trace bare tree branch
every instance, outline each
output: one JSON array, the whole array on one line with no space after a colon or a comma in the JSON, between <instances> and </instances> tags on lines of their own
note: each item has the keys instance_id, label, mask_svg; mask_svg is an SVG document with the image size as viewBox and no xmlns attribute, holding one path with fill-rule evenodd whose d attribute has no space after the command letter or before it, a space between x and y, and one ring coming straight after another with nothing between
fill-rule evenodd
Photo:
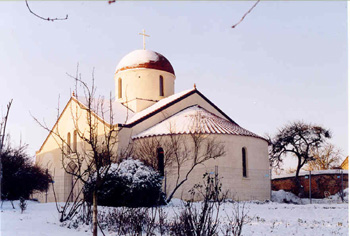
<instances>
[{"instance_id":1,"label":"bare tree branch","mask_svg":"<svg viewBox=\"0 0 350 236\"><path fill-rule=\"evenodd\" d=\"M6 127L8 119L9 113L13 100L14 99L11 99L7 106L7 109L6 114L2 119L0 122L0 200L1 202L2 188L2 167L1 156L5 140L6 132Z\"/></svg>"},{"instance_id":2,"label":"bare tree branch","mask_svg":"<svg viewBox=\"0 0 350 236\"><path fill-rule=\"evenodd\" d=\"M68 13L65 18L51 18L47 17L47 18L41 16L32 11L31 8L30 8L27 0L25 0L27 8L28 8L29 12L33 14L35 16L43 20L50 21L66 20L68 19Z\"/></svg>"},{"instance_id":3,"label":"bare tree branch","mask_svg":"<svg viewBox=\"0 0 350 236\"><path fill-rule=\"evenodd\" d=\"M244 14L240 21L232 26L232 28L234 28L241 23L244 19L256 6L260 1L261 0L258 0L248 11Z\"/></svg>"},{"instance_id":4,"label":"bare tree branch","mask_svg":"<svg viewBox=\"0 0 350 236\"><path fill-rule=\"evenodd\" d=\"M200 123L201 115L197 112L192 118L193 123L188 134L180 134L176 132L176 123L168 123L169 134L164 136L157 136L142 138L134 140L134 153L137 158L152 166L154 169L158 169L159 161L157 157L157 150L161 147L164 152L164 166L171 174L174 178L174 186L171 187L166 201L168 204L175 194L189 178L191 173L200 165L209 160L213 160L225 155L225 148L223 143L209 136L201 131Z\"/></svg>"},{"instance_id":5,"label":"bare tree branch","mask_svg":"<svg viewBox=\"0 0 350 236\"><path fill-rule=\"evenodd\" d=\"M312 160L308 162L305 168L305 170L309 171L316 170L325 170L339 167L341 160L343 156L341 150L330 143L326 143L324 147L318 148L312 148L311 151L312 156Z\"/></svg>"},{"instance_id":6,"label":"bare tree branch","mask_svg":"<svg viewBox=\"0 0 350 236\"><path fill-rule=\"evenodd\" d=\"M0 154L1 156L2 149L3 147L6 134L6 127L8 119L9 113L13 100L14 99L11 99L7 106L7 108L6 115L5 115L0 123Z\"/></svg>"},{"instance_id":7,"label":"bare tree branch","mask_svg":"<svg viewBox=\"0 0 350 236\"><path fill-rule=\"evenodd\" d=\"M37 118L33 117L40 126L51 134L61 152L61 165L65 172L73 177L75 182L72 185L71 191L68 196L66 203L73 200L73 205L69 208L65 206L64 210L61 213L64 220L72 216L82 204L81 200L82 190L79 186L75 187L75 185L80 183L85 184L90 180L95 179L93 186L92 214L93 230L93 236L97 235L98 222L97 215L98 210L97 208L98 190L103 184L112 163L118 162L118 152L116 152L118 143L118 133L121 129L112 123L114 119L114 115L111 95L108 102L102 97L95 97L96 91L96 87L94 81L94 71L92 74L92 85L90 86L82 79L77 67L76 75L67 75L73 79L75 83L75 93L68 104L73 125L68 132L64 126L62 131L59 127L60 112L58 114L56 123L51 130L46 124L42 124ZM78 87L81 87L85 96L85 102L79 102L78 97ZM73 145L71 145L71 132L73 135ZM74 189L78 189L77 195L75 195ZM81 145L77 149L78 140ZM104 121L109 116L109 122ZM58 113L60 108L57 108Z\"/></svg>"}]
</instances>

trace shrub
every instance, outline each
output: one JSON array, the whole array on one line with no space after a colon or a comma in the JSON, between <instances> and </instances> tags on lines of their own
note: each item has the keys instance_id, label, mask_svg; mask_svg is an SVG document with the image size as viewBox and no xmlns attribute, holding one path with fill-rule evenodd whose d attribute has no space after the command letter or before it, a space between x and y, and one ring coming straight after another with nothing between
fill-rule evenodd
<instances>
[{"instance_id":1,"label":"shrub","mask_svg":"<svg viewBox=\"0 0 350 236\"><path fill-rule=\"evenodd\" d=\"M43 191L47 190L51 181L51 177L46 171L42 169L38 166L32 164L30 158L26 152L26 146L21 146L17 148L12 148L8 146L1 155L1 159L3 171L2 184L2 198L9 200L16 200L20 198L28 199L31 194L36 191Z\"/></svg>"},{"instance_id":2,"label":"shrub","mask_svg":"<svg viewBox=\"0 0 350 236\"><path fill-rule=\"evenodd\" d=\"M161 190L161 177L158 172L149 167L144 165L141 161L129 158L129 159L123 161L119 164L113 164L107 174L106 174L104 183L98 190L98 198L97 200L99 205L108 206L112 206L145 207L157 205L164 203L164 195ZM92 202L92 194L95 180L95 174L84 187L84 197L88 202Z\"/></svg>"},{"instance_id":3,"label":"shrub","mask_svg":"<svg viewBox=\"0 0 350 236\"><path fill-rule=\"evenodd\" d=\"M203 184L197 184L189 191L192 196L192 200L185 203L184 210L177 215L171 227L171 235L190 236L211 236L218 235L218 228L220 223L219 219L219 215L220 207L224 202L227 195L226 193L222 194L221 191L222 184L221 184L217 174L214 176L206 172L203 176ZM194 200L199 196L203 197L203 202L202 200L199 207L195 207Z\"/></svg>"}]
</instances>

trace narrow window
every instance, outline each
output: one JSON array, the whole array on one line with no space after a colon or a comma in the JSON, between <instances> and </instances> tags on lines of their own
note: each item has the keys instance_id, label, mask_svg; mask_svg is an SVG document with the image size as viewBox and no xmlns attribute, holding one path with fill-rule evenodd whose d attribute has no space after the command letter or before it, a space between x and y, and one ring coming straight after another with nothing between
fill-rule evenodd
<instances>
[{"instance_id":1,"label":"narrow window","mask_svg":"<svg viewBox=\"0 0 350 236\"><path fill-rule=\"evenodd\" d=\"M243 174L242 172L243 176L243 177L247 177L247 163L246 152L246 148L242 148L242 160Z\"/></svg>"},{"instance_id":2,"label":"narrow window","mask_svg":"<svg viewBox=\"0 0 350 236\"><path fill-rule=\"evenodd\" d=\"M161 148L157 148L157 152L158 166L158 170L161 176L164 176L164 152L162 148L160 147Z\"/></svg>"},{"instance_id":3,"label":"narrow window","mask_svg":"<svg viewBox=\"0 0 350 236\"><path fill-rule=\"evenodd\" d=\"M70 154L71 152L71 135L68 131L67 138L67 153Z\"/></svg>"},{"instance_id":4,"label":"narrow window","mask_svg":"<svg viewBox=\"0 0 350 236\"><path fill-rule=\"evenodd\" d=\"M122 80L120 77L118 80L118 98L122 98Z\"/></svg>"},{"instance_id":5,"label":"narrow window","mask_svg":"<svg viewBox=\"0 0 350 236\"><path fill-rule=\"evenodd\" d=\"M159 81L159 94L160 96L164 96L164 83L163 76L160 76Z\"/></svg>"},{"instance_id":6,"label":"narrow window","mask_svg":"<svg viewBox=\"0 0 350 236\"><path fill-rule=\"evenodd\" d=\"M73 134L73 152L77 152L77 131L75 130Z\"/></svg>"}]
</instances>

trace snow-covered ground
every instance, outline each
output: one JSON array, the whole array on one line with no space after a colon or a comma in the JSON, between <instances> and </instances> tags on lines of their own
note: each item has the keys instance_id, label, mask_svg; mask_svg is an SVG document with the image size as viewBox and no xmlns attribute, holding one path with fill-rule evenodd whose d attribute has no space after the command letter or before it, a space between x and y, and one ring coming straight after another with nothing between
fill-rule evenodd
<instances>
[{"instance_id":1,"label":"snow-covered ground","mask_svg":"<svg viewBox=\"0 0 350 236\"><path fill-rule=\"evenodd\" d=\"M349 231L348 210L348 203L336 203L337 199L332 202L325 200L314 204L306 204L302 205L273 202L245 202L245 208L252 221L243 227L243 235L306 235L310 236L333 235L348 235ZM28 201L28 206L26 211L21 215L17 200L14 203L16 209L12 209L10 202L4 202L1 212L1 236L56 236L60 235L69 236L79 236L92 235L88 226L80 227L77 229L70 229L62 226L58 220L58 214L54 203L39 203ZM169 205L163 208L168 213L168 217L174 216L175 212L181 211L182 207L182 202L176 199ZM226 213L230 214L233 209L234 203L225 203L220 212L221 222L225 222ZM280 200L287 194L280 192L276 198ZM104 232L109 236L115 235L110 232ZM201 203L195 203L199 206ZM240 203L241 207L244 204Z\"/></svg>"},{"instance_id":2,"label":"snow-covered ground","mask_svg":"<svg viewBox=\"0 0 350 236\"><path fill-rule=\"evenodd\" d=\"M91 232L78 231L74 229L70 229L60 226L58 215L56 208L55 203L40 203L29 201L27 201L27 209L21 215L21 211L19 207L19 201L14 201L15 210L12 208L11 203L7 201L3 203L0 216L1 224L1 236L70 236L82 236L91 235Z\"/></svg>"},{"instance_id":3,"label":"snow-covered ground","mask_svg":"<svg viewBox=\"0 0 350 236\"><path fill-rule=\"evenodd\" d=\"M280 190L278 191L272 191L272 199L270 199L274 202L283 203L304 204L308 204L310 203L310 199L306 198L302 198L302 199L298 197L292 193L283 191L284 190ZM340 194L336 194L329 197L330 198L320 199L311 199L311 203L324 204L331 204L342 203L342 198L341 200ZM348 202L349 194L349 190L348 188L343 191L343 197L345 202Z\"/></svg>"}]
</instances>

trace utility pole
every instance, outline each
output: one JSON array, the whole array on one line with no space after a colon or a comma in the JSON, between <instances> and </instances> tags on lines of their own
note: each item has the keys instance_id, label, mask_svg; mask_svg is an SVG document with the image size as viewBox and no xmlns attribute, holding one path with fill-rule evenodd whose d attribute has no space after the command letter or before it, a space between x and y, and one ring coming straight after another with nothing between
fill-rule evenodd
<instances>
[{"instance_id":1,"label":"utility pole","mask_svg":"<svg viewBox=\"0 0 350 236\"><path fill-rule=\"evenodd\" d=\"M311 185L311 171L309 171L309 194L310 204L312 204L312 195L311 192L312 194Z\"/></svg>"},{"instance_id":2,"label":"utility pole","mask_svg":"<svg viewBox=\"0 0 350 236\"><path fill-rule=\"evenodd\" d=\"M344 202L344 198L343 185L343 171L341 171L341 196L342 202Z\"/></svg>"},{"instance_id":3,"label":"utility pole","mask_svg":"<svg viewBox=\"0 0 350 236\"><path fill-rule=\"evenodd\" d=\"M167 192L166 186L167 188L167 171L165 171L164 174L164 189L165 197L167 197L166 190Z\"/></svg>"},{"instance_id":4,"label":"utility pole","mask_svg":"<svg viewBox=\"0 0 350 236\"><path fill-rule=\"evenodd\" d=\"M269 171L270 186L270 201L272 198L272 169L270 166Z\"/></svg>"}]
</instances>

